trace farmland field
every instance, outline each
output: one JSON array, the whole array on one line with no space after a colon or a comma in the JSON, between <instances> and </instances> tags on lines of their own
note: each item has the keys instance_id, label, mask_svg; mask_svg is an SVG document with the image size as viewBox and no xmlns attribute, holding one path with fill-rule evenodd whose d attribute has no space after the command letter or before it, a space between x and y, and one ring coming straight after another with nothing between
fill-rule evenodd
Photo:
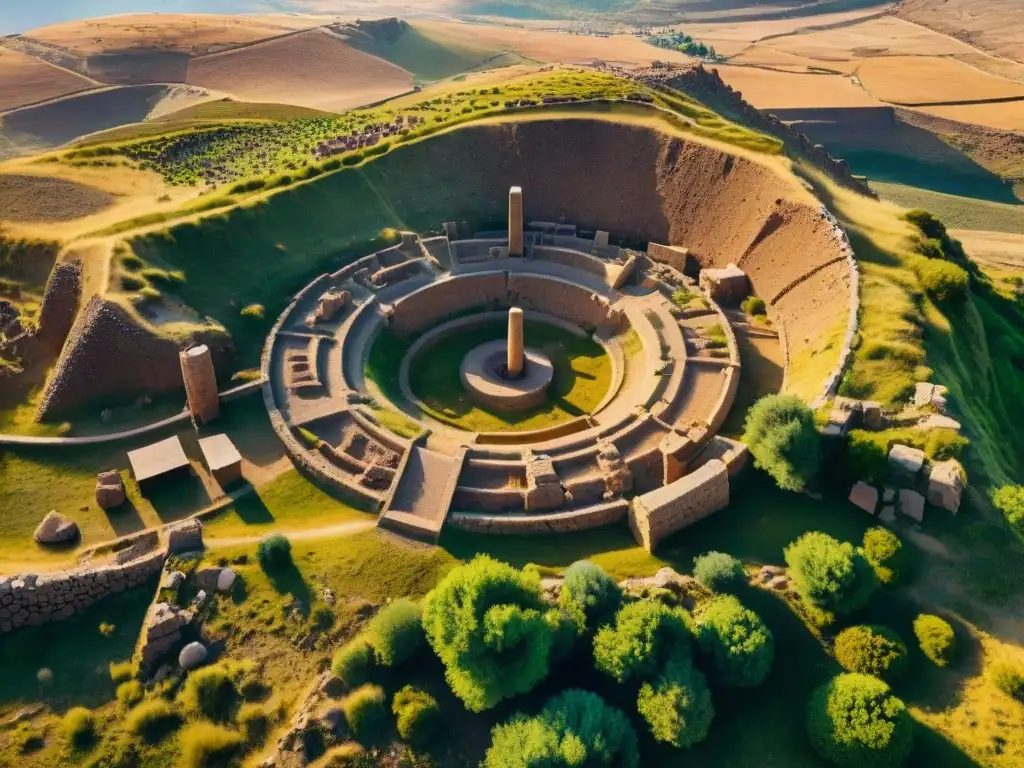
<instances>
[{"instance_id":1,"label":"farmland field","mask_svg":"<svg viewBox=\"0 0 1024 768\"><path fill-rule=\"evenodd\" d=\"M915 105L962 101L978 101L1017 98L1024 100L1024 84L989 75L952 59L927 57L890 56L863 60L858 67L857 74L866 89L879 100L896 104ZM992 105L997 109L1004 105Z\"/></svg>"},{"instance_id":2,"label":"farmland field","mask_svg":"<svg viewBox=\"0 0 1024 768\"><path fill-rule=\"evenodd\" d=\"M79 91L93 88L98 85L87 78L18 52L0 47L0 112Z\"/></svg>"},{"instance_id":3,"label":"farmland field","mask_svg":"<svg viewBox=\"0 0 1024 768\"><path fill-rule=\"evenodd\" d=\"M755 107L765 110L807 107L825 108L842 107L869 107L880 106L880 102L851 82L850 77L839 75L813 74L802 74L774 71L749 67L730 66L726 64L715 66L723 80L744 95Z\"/></svg>"}]
</instances>

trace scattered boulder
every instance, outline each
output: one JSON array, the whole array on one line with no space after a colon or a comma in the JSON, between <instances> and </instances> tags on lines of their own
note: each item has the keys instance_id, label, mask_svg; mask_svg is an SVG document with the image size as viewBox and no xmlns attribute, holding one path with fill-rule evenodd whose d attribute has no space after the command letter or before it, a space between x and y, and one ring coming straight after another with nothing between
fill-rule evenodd
<instances>
[{"instance_id":1,"label":"scattered boulder","mask_svg":"<svg viewBox=\"0 0 1024 768\"><path fill-rule=\"evenodd\" d=\"M919 493L915 491L905 489L900 491L899 502L899 506L900 512L906 516L911 518L918 522L922 522L924 515L925 498Z\"/></svg>"},{"instance_id":2,"label":"scattered boulder","mask_svg":"<svg viewBox=\"0 0 1024 768\"><path fill-rule=\"evenodd\" d=\"M768 565L764 565L760 570L757 577L758 581L762 583L768 583L777 576L784 574L784 569L780 567Z\"/></svg>"},{"instance_id":3,"label":"scattered boulder","mask_svg":"<svg viewBox=\"0 0 1024 768\"><path fill-rule=\"evenodd\" d=\"M940 414L933 414L924 418L916 424L916 428L928 431L936 429L949 429L960 433L962 425L954 419Z\"/></svg>"},{"instance_id":4,"label":"scattered boulder","mask_svg":"<svg viewBox=\"0 0 1024 768\"><path fill-rule=\"evenodd\" d=\"M925 455L923 451L903 445L894 445L888 456L888 462L891 468L898 472L911 478L916 477L924 465Z\"/></svg>"},{"instance_id":5,"label":"scattered boulder","mask_svg":"<svg viewBox=\"0 0 1024 768\"><path fill-rule=\"evenodd\" d=\"M208 659L208 650L204 645L198 642L192 642L183 647L178 656L178 664L181 669L187 671L194 669L202 665Z\"/></svg>"},{"instance_id":6,"label":"scattered boulder","mask_svg":"<svg viewBox=\"0 0 1024 768\"><path fill-rule=\"evenodd\" d=\"M890 505L884 505L879 515L879 520L887 525L893 525L896 521L896 515L894 506Z\"/></svg>"},{"instance_id":7,"label":"scattered boulder","mask_svg":"<svg viewBox=\"0 0 1024 768\"><path fill-rule=\"evenodd\" d=\"M49 545L61 544L73 541L79 537L80 533L78 524L53 510L46 515L35 531L33 538L38 544Z\"/></svg>"},{"instance_id":8,"label":"scattered boulder","mask_svg":"<svg viewBox=\"0 0 1024 768\"><path fill-rule=\"evenodd\" d=\"M194 517L176 524L168 528L168 555L176 555L203 550L202 523Z\"/></svg>"},{"instance_id":9,"label":"scattered boulder","mask_svg":"<svg viewBox=\"0 0 1024 768\"><path fill-rule=\"evenodd\" d=\"M771 589L778 591L788 590L789 582L788 576L783 575L773 577L768 584Z\"/></svg>"},{"instance_id":10,"label":"scattered boulder","mask_svg":"<svg viewBox=\"0 0 1024 768\"><path fill-rule=\"evenodd\" d=\"M877 489L864 481L859 481L853 487L849 496L849 501L856 506L873 515L877 506L879 494Z\"/></svg>"},{"instance_id":11,"label":"scattered boulder","mask_svg":"<svg viewBox=\"0 0 1024 768\"><path fill-rule=\"evenodd\" d=\"M555 578L542 578L540 584L543 596L549 603L557 603L561 594L564 580L557 577Z\"/></svg>"},{"instance_id":12,"label":"scattered boulder","mask_svg":"<svg viewBox=\"0 0 1024 768\"><path fill-rule=\"evenodd\" d=\"M965 474L962 466L955 459L934 464L931 469L927 491L927 501L934 506L945 509L955 514L958 512L963 495Z\"/></svg>"},{"instance_id":13,"label":"scattered boulder","mask_svg":"<svg viewBox=\"0 0 1024 768\"><path fill-rule=\"evenodd\" d=\"M116 469L99 473L95 489L95 499L100 508L106 510L118 507L125 502L126 497L123 479Z\"/></svg>"},{"instance_id":14,"label":"scattered boulder","mask_svg":"<svg viewBox=\"0 0 1024 768\"><path fill-rule=\"evenodd\" d=\"M177 589L185 581L186 577L184 573L180 571L171 571L163 575L161 579L160 586L161 589Z\"/></svg>"},{"instance_id":15,"label":"scattered boulder","mask_svg":"<svg viewBox=\"0 0 1024 768\"><path fill-rule=\"evenodd\" d=\"M751 294L750 282L746 273L734 264L729 264L726 268L703 269L700 274L699 281L700 287L708 292L713 300L721 304L738 304Z\"/></svg>"},{"instance_id":16,"label":"scattered boulder","mask_svg":"<svg viewBox=\"0 0 1024 768\"><path fill-rule=\"evenodd\" d=\"M230 568L223 568L218 575L216 585L218 591L223 592L229 591L233 586L236 580L236 573Z\"/></svg>"},{"instance_id":17,"label":"scattered boulder","mask_svg":"<svg viewBox=\"0 0 1024 768\"><path fill-rule=\"evenodd\" d=\"M923 382L916 385L914 399L914 405L918 407L934 406L940 413L944 413L947 403L947 397L948 389L944 386L936 384Z\"/></svg>"}]
</instances>

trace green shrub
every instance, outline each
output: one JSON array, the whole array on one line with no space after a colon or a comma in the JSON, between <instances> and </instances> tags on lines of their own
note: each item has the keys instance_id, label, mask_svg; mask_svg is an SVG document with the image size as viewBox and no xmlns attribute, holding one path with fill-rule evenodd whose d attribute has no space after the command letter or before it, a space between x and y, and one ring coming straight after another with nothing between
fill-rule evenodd
<instances>
[{"instance_id":1,"label":"green shrub","mask_svg":"<svg viewBox=\"0 0 1024 768\"><path fill-rule=\"evenodd\" d=\"M354 166L359 164L364 158L364 154L361 152L354 152L345 156L341 160L341 164L345 166Z\"/></svg>"},{"instance_id":2,"label":"green shrub","mask_svg":"<svg viewBox=\"0 0 1024 768\"><path fill-rule=\"evenodd\" d=\"M129 253L121 256L120 261L121 266L126 270L134 272L140 270L144 265L143 260L133 253Z\"/></svg>"},{"instance_id":3,"label":"green shrub","mask_svg":"<svg viewBox=\"0 0 1024 768\"><path fill-rule=\"evenodd\" d=\"M620 683L630 680L654 680L671 662L688 663L692 655L692 636L685 612L654 601L638 601L624 606L617 614L614 626L601 627L594 640L594 658L597 669L611 676Z\"/></svg>"},{"instance_id":4,"label":"green shrub","mask_svg":"<svg viewBox=\"0 0 1024 768\"><path fill-rule=\"evenodd\" d=\"M539 579L485 556L478 556L469 563L455 568L426 596L423 614L423 626L428 642L445 666L447 679L453 691L471 711L478 712L491 708L503 699L529 691L548 674L552 639L550 626L543 617L546 607L541 597Z\"/></svg>"},{"instance_id":5,"label":"green shrub","mask_svg":"<svg viewBox=\"0 0 1024 768\"><path fill-rule=\"evenodd\" d=\"M697 643L702 652L710 657L712 664L713 678L722 685L733 687L751 687L759 685L768 677L774 658L774 642L772 633L756 613L746 608L732 595L717 597L704 604L695 615Z\"/></svg>"},{"instance_id":6,"label":"green shrub","mask_svg":"<svg viewBox=\"0 0 1024 768\"><path fill-rule=\"evenodd\" d=\"M257 559L262 569L269 573L281 570L292 565L291 545L289 540L283 534L273 534L260 541L257 550Z\"/></svg>"},{"instance_id":7,"label":"green shrub","mask_svg":"<svg viewBox=\"0 0 1024 768\"><path fill-rule=\"evenodd\" d=\"M244 754L244 739L240 733L206 722L196 722L181 732L179 739L182 767L187 768L210 768L214 766L231 765Z\"/></svg>"},{"instance_id":8,"label":"green shrub","mask_svg":"<svg viewBox=\"0 0 1024 768\"><path fill-rule=\"evenodd\" d=\"M321 604L314 607L310 613L309 618L309 624L316 629L320 631L325 631L329 629L334 625L336 617L332 608L326 605Z\"/></svg>"},{"instance_id":9,"label":"green shrub","mask_svg":"<svg viewBox=\"0 0 1024 768\"><path fill-rule=\"evenodd\" d=\"M887 528L881 527L874 527L865 532L863 540L863 553L873 567L880 583L888 586L895 585L899 581L905 557L902 543L897 535Z\"/></svg>"},{"instance_id":10,"label":"green shrub","mask_svg":"<svg viewBox=\"0 0 1024 768\"><path fill-rule=\"evenodd\" d=\"M398 666L413 658L424 647L424 639L421 606L409 599L403 598L394 601L379 611L370 622L368 628L368 637L373 648L376 662L385 667Z\"/></svg>"},{"instance_id":11,"label":"green shrub","mask_svg":"<svg viewBox=\"0 0 1024 768\"><path fill-rule=\"evenodd\" d=\"M123 274L120 278L120 284L123 291L137 291L147 286L147 282L140 277L133 274Z\"/></svg>"},{"instance_id":12,"label":"green shrub","mask_svg":"<svg viewBox=\"0 0 1024 768\"><path fill-rule=\"evenodd\" d=\"M250 318L256 320L263 320L265 317L265 309L263 305L259 304L249 304L240 311L240 317Z\"/></svg>"},{"instance_id":13,"label":"green shrub","mask_svg":"<svg viewBox=\"0 0 1024 768\"><path fill-rule=\"evenodd\" d=\"M877 433L855 429L850 431L844 444L842 466L849 480L862 480L878 485L884 481L888 473L888 451L886 445L878 439Z\"/></svg>"},{"instance_id":14,"label":"green shrub","mask_svg":"<svg viewBox=\"0 0 1024 768\"><path fill-rule=\"evenodd\" d=\"M89 709L79 706L68 710L62 721L62 728L67 739L74 749L79 750L88 748L94 742L96 735L96 725L94 715Z\"/></svg>"},{"instance_id":15,"label":"green shrub","mask_svg":"<svg viewBox=\"0 0 1024 768\"><path fill-rule=\"evenodd\" d=\"M906 761L913 747L913 723L903 702L892 694L888 686L880 680L863 674L848 673L839 675L820 687L812 694L807 712L807 727L812 747L823 758L839 766L883 768L899 766Z\"/></svg>"},{"instance_id":16,"label":"green shrub","mask_svg":"<svg viewBox=\"0 0 1024 768\"><path fill-rule=\"evenodd\" d=\"M783 490L803 491L808 481L818 472L820 465L820 437L815 426L813 412L800 398L790 395L769 395L758 400L748 413L745 426L744 438L755 461L755 465L768 473Z\"/></svg>"},{"instance_id":17,"label":"green shrub","mask_svg":"<svg viewBox=\"0 0 1024 768\"><path fill-rule=\"evenodd\" d=\"M990 676L995 686L1005 694L1018 701L1024 703L1024 665L1013 662L1001 661L992 665L989 671Z\"/></svg>"},{"instance_id":18,"label":"green shrub","mask_svg":"<svg viewBox=\"0 0 1024 768\"><path fill-rule=\"evenodd\" d=\"M612 621L622 602L622 589L600 566L585 560L575 562L566 569L559 599L561 608L581 632L594 632L599 627Z\"/></svg>"},{"instance_id":19,"label":"green shrub","mask_svg":"<svg viewBox=\"0 0 1024 768\"><path fill-rule=\"evenodd\" d=\"M839 633L834 642L834 651L837 662L847 671L866 674L892 681L899 678L905 673L907 663L907 649L899 635L886 627L878 626L859 625L848 628Z\"/></svg>"},{"instance_id":20,"label":"green shrub","mask_svg":"<svg viewBox=\"0 0 1024 768\"><path fill-rule=\"evenodd\" d=\"M144 687L138 680L129 680L117 686L116 693L116 697L119 707L122 711L126 711L142 701L144 694Z\"/></svg>"},{"instance_id":21,"label":"green shrub","mask_svg":"<svg viewBox=\"0 0 1024 768\"><path fill-rule=\"evenodd\" d=\"M436 699L425 691L410 686L406 686L395 694L392 704L392 710L396 717L397 730L401 738L412 745L421 745L431 741L440 723L440 710Z\"/></svg>"},{"instance_id":22,"label":"green shrub","mask_svg":"<svg viewBox=\"0 0 1024 768\"><path fill-rule=\"evenodd\" d=\"M699 556L694 559L694 575L698 582L716 592L727 591L731 588L746 582L746 572L741 562L729 554L711 551Z\"/></svg>"},{"instance_id":23,"label":"green shrub","mask_svg":"<svg viewBox=\"0 0 1024 768\"><path fill-rule=\"evenodd\" d=\"M714 715L713 702L704 675L689 664L670 664L665 674L654 683L644 683L639 692L637 707L639 713L649 725L652 734L656 740L668 743L677 748L686 749L706 738Z\"/></svg>"},{"instance_id":24,"label":"green shrub","mask_svg":"<svg viewBox=\"0 0 1024 768\"><path fill-rule=\"evenodd\" d=\"M171 286L183 285L186 281L186 274L182 271L171 271L155 268L142 269L142 275L151 282Z\"/></svg>"},{"instance_id":25,"label":"green shrub","mask_svg":"<svg viewBox=\"0 0 1024 768\"><path fill-rule=\"evenodd\" d=\"M551 636L551 647L549 655L549 666L552 668L568 659L572 654L580 635L579 627L573 620L560 610L553 608L544 613L544 620L548 624Z\"/></svg>"},{"instance_id":26,"label":"green shrub","mask_svg":"<svg viewBox=\"0 0 1024 768\"><path fill-rule=\"evenodd\" d=\"M332 661L332 672L348 686L353 687L361 685L367 682L375 665L374 651L368 637L361 635L350 641L335 654Z\"/></svg>"},{"instance_id":27,"label":"green shrub","mask_svg":"<svg viewBox=\"0 0 1024 768\"><path fill-rule=\"evenodd\" d=\"M322 768L376 768L376 759L360 745L353 742L349 742L330 749L322 758Z\"/></svg>"},{"instance_id":28,"label":"green shrub","mask_svg":"<svg viewBox=\"0 0 1024 768\"><path fill-rule=\"evenodd\" d=\"M955 633L952 626L947 622L939 617L933 615L921 614L914 620L913 629L921 650L927 658L940 667L945 667L951 662L956 650Z\"/></svg>"},{"instance_id":29,"label":"green shrub","mask_svg":"<svg viewBox=\"0 0 1024 768\"><path fill-rule=\"evenodd\" d=\"M383 735L388 725L387 697L383 688L375 685L363 685L353 691L341 701L341 708L351 731L357 740L364 743L373 741Z\"/></svg>"},{"instance_id":30,"label":"green shrub","mask_svg":"<svg viewBox=\"0 0 1024 768\"><path fill-rule=\"evenodd\" d=\"M519 715L507 723L496 726L492 732L492 743L486 754L483 768L526 768L584 766L619 768L636 768L640 764L636 732L622 711L609 706L596 694L570 688L549 700L537 717L529 718Z\"/></svg>"},{"instance_id":31,"label":"green shrub","mask_svg":"<svg viewBox=\"0 0 1024 768\"><path fill-rule=\"evenodd\" d=\"M115 683L120 683L131 679L135 674L136 669L134 664L131 660L120 662L111 662L109 665L109 670L111 681Z\"/></svg>"},{"instance_id":32,"label":"green shrub","mask_svg":"<svg viewBox=\"0 0 1024 768\"><path fill-rule=\"evenodd\" d=\"M766 314L766 305L763 299L755 296L748 296L741 304L741 309L748 314L753 316Z\"/></svg>"},{"instance_id":33,"label":"green shrub","mask_svg":"<svg viewBox=\"0 0 1024 768\"><path fill-rule=\"evenodd\" d=\"M236 682L240 675L240 669L228 661L194 670L187 677L180 693L180 699L184 707L192 712L216 721L226 721L231 719L232 711L241 697L236 687Z\"/></svg>"},{"instance_id":34,"label":"green shrub","mask_svg":"<svg viewBox=\"0 0 1024 768\"><path fill-rule=\"evenodd\" d=\"M129 712L125 721L128 731L138 736L147 743L156 743L180 725L182 718L178 711L168 702L163 699L151 699L141 703Z\"/></svg>"},{"instance_id":35,"label":"green shrub","mask_svg":"<svg viewBox=\"0 0 1024 768\"><path fill-rule=\"evenodd\" d=\"M821 532L808 532L784 549L784 555L794 587L804 601L821 613L820 621L826 623L831 620L831 615L846 615L866 605L878 584L877 576L867 558L849 543L841 542Z\"/></svg>"},{"instance_id":36,"label":"green shrub","mask_svg":"<svg viewBox=\"0 0 1024 768\"><path fill-rule=\"evenodd\" d=\"M244 735L246 743L252 747L263 743L269 731L269 717L262 705L254 703L244 704L240 709L236 718L236 722Z\"/></svg>"},{"instance_id":37,"label":"green shrub","mask_svg":"<svg viewBox=\"0 0 1024 768\"><path fill-rule=\"evenodd\" d=\"M993 505L1001 511L1007 521L1018 534L1024 536L1024 486L1017 485L1013 486L1009 485L1000 487L993 492L992 497Z\"/></svg>"},{"instance_id":38,"label":"green shrub","mask_svg":"<svg viewBox=\"0 0 1024 768\"><path fill-rule=\"evenodd\" d=\"M338 170L343 165L340 159L335 158L325 162L323 165L323 170L326 172Z\"/></svg>"},{"instance_id":39,"label":"green shrub","mask_svg":"<svg viewBox=\"0 0 1024 768\"><path fill-rule=\"evenodd\" d=\"M920 230L927 238L941 240L946 236L947 232L945 227L942 221L929 212L922 209L912 209L903 216L907 221Z\"/></svg>"},{"instance_id":40,"label":"green shrub","mask_svg":"<svg viewBox=\"0 0 1024 768\"><path fill-rule=\"evenodd\" d=\"M935 301L944 302L965 296L969 281L969 275L963 268L950 262L925 258L921 257L914 262L913 269L923 290Z\"/></svg>"},{"instance_id":41,"label":"green shrub","mask_svg":"<svg viewBox=\"0 0 1024 768\"><path fill-rule=\"evenodd\" d=\"M156 301L160 299L162 295L160 291L148 285L141 288L138 293L138 301L142 303Z\"/></svg>"}]
</instances>

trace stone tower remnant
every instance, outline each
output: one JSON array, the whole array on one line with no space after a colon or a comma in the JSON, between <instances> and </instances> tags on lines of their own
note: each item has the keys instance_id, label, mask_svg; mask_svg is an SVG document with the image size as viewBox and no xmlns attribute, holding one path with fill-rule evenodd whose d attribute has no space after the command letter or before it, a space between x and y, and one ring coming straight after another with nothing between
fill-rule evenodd
<instances>
[{"instance_id":1,"label":"stone tower remnant","mask_svg":"<svg viewBox=\"0 0 1024 768\"><path fill-rule=\"evenodd\" d=\"M515 378L522 374L524 365L524 319L523 310L517 307L513 307L509 310L508 323L507 356L507 374L509 378Z\"/></svg>"},{"instance_id":2,"label":"stone tower remnant","mask_svg":"<svg viewBox=\"0 0 1024 768\"><path fill-rule=\"evenodd\" d=\"M198 425L209 423L219 416L219 398L215 371L209 346L200 345L178 353L187 396L188 405L193 421Z\"/></svg>"},{"instance_id":3,"label":"stone tower remnant","mask_svg":"<svg viewBox=\"0 0 1024 768\"><path fill-rule=\"evenodd\" d=\"M520 257L524 256L524 221L522 188L518 186L512 186L509 192L509 256Z\"/></svg>"}]
</instances>

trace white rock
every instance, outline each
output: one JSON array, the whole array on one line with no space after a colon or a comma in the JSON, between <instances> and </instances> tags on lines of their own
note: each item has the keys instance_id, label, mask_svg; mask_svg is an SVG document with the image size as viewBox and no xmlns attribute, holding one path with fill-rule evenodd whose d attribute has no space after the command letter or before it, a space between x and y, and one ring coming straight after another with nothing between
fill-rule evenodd
<instances>
[{"instance_id":1,"label":"white rock","mask_svg":"<svg viewBox=\"0 0 1024 768\"><path fill-rule=\"evenodd\" d=\"M179 666L183 670L191 670L197 668L205 662L208 656L208 652L205 646L198 642L193 642L188 644L180 651L178 659Z\"/></svg>"},{"instance_id":2,"label":"white rock","mask_svg":"<svg viewBox=\"0 0 1024 768\"><path fill-rule=\"evenodd\" d=\"M230 568L223 568L217 578L217 590L223 592L230 590L234 584L236 579L236 573Z\"/></svg>"},{"instance_id":3,"label":"white rock","mask_svg":"<svg viewBox=\"0 0 1024 768\"><path fill-rule=\"evenodd\" d=\"M925 460L925 455L922 450L916 449L903 445L894 445L889 453L888 460L889 464L893 469L907 474L912 477L917 475L922 468Z\"/></svg>"}]
</instances>

